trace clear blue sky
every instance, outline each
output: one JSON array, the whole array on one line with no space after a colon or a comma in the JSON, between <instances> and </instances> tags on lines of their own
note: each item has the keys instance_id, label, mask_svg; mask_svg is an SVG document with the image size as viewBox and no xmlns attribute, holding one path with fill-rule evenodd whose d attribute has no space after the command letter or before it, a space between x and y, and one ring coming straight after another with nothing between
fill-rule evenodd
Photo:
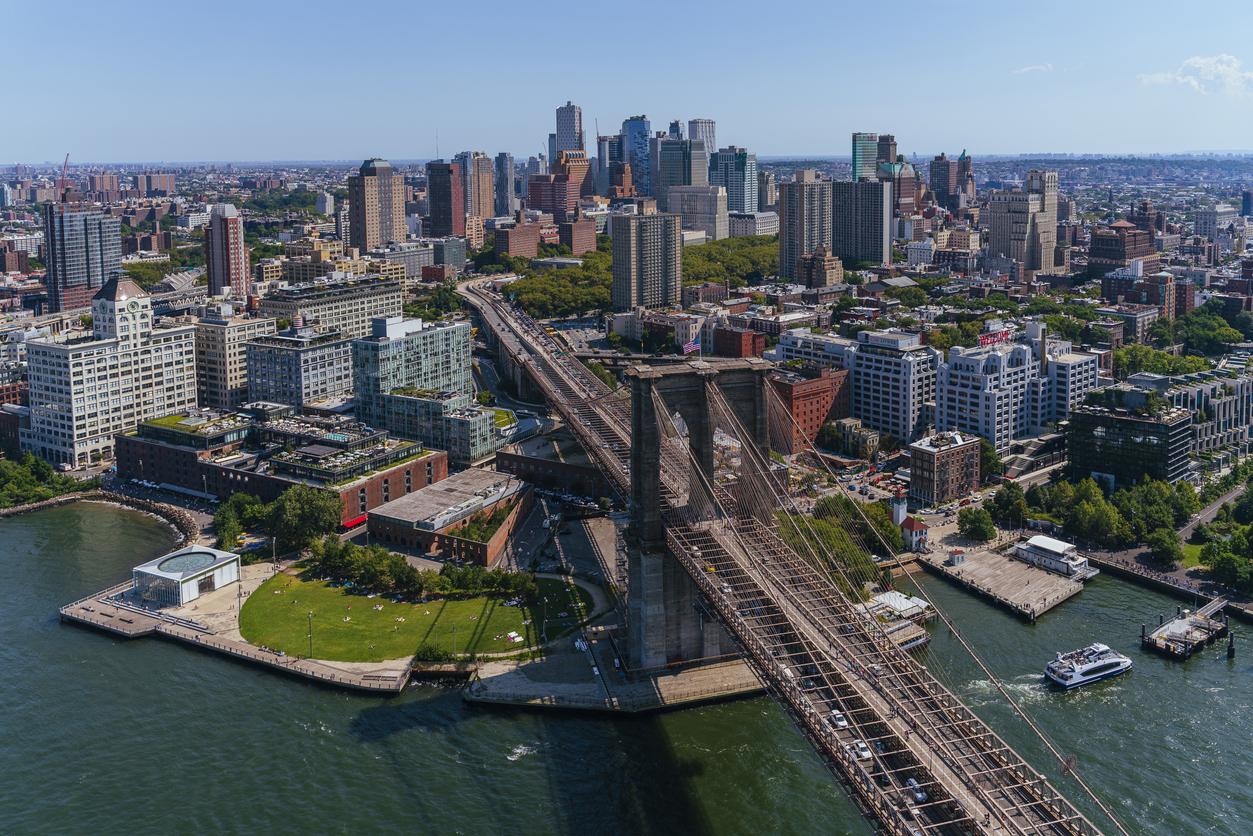
<instances>
[{"instance_id":1,"label":"clear blue sky","mask_svg":"<svg viewBox=\"0 0 1253 836\"><path fill-rule=\"evenodd\" d=\"M716 118L719 142L741 144L761 154L848 155L851 130L892 132L903 153L1115 152L1253 149L1253 6L1047 1L1026 10L1005 2L712 2L470 3L251 0L119 6L94 0L4 0L10 118L0 139L0 161L95 161L422 158L435 156L436 129L444 156L466 149L533 154L543 149L555 107L570 99L582 106L587 136L616 131L625 116L644 112L658 128L674 118Z\"/></svg>"}]
</instances>

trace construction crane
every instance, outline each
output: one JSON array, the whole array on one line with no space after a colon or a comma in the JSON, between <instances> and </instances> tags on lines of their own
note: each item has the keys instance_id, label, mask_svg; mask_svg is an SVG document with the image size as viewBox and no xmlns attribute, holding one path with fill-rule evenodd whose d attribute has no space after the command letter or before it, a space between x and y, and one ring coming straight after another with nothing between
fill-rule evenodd
<instances>
[{"instance_id":1,"label":"construction crane","mask_svg":"<svg viewBox=\"0 0 1253 836\"><path fill-rule=\"evenodd\" d=\"M59 210L63 216L66 201L66 197L68 190L67 172L69 156L67 151L64 160L61 175L58 185L59 201Z\"/></svg>"}]
</instances>

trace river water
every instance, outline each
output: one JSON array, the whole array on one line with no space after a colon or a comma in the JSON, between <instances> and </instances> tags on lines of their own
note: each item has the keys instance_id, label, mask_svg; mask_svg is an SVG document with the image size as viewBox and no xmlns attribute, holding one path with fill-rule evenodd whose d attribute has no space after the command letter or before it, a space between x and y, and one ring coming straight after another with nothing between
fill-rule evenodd
<instances>
[{"instance_id":1,"label":"river water","mask_svg":"<svg viewBox=\"0 0 1253 836\"><path fill-rule=\"evenodd\" d=\"M164 551L173 539L164 525L135 513L86 502L0 522L0 833L269 831L284 832L818 834L871 832L798 733L768 699L750 699L641 719L486 709L465 705L455 691L418 686L391 700L336 691L156 639L123 641L57 621L56 607L123 579L131 567ZM1181 665L1141 654L1135 645L1140 622L1175 608L1171 599L1112 579L1098 578L1080 596L1030 627L938 581L925 583L1048 731L1137 833L1245 833L1253 831L1253 790L1249 789L1253 647L1231 664L1218 647ZM1135 656L1134 672L1093 690L1063 695L1040 688L1038 671L1056 649L1067 649L1100 639ZM1034 763L1046 761L942 627L926 660Z\"/></svg>"}]
</instances>

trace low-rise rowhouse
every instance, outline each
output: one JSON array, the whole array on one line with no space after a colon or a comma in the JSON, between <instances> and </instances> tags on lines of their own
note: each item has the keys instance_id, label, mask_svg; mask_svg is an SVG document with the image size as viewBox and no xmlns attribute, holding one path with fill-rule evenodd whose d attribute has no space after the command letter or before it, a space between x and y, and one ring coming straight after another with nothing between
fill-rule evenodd
<instances>
[{"instance_id":1,"label":"low-rise rowhouse","mask_svg":"<svg viewBox=\"0 0 1253 836\"><path fill-rule=\"evenodd\" d=\"M504 554L509 538L531 507L532 493L528 484L509 474L477 468L468 468L442 481L371 510L368 515L368 534L377 541L421 553L466 560L488 567L494 567ZM469 537L467 527L476 522L484 529L492 528L486 523L498 514L495 529L480 531L480 537Z\"/></svg>"},{"instance_id":2,"label":"low-rise rowhouse","mask_svg":"<svg viewBox=\"0 0 1253 836\"><path fill-rule=\"evenodd\" d=\"M268 502L293 485L303 484L334 492L342 503L341 526L350 527L363 523L368 510L448 477L448 454L390 437L388 433L343 417L296 416L290 407L274 404L249 404L241 412L189 411L142 423L135 431L117 436L118 477L149 481L194 495L224 498L236 492L251 493Z\"/></svg>"}]
</instances>

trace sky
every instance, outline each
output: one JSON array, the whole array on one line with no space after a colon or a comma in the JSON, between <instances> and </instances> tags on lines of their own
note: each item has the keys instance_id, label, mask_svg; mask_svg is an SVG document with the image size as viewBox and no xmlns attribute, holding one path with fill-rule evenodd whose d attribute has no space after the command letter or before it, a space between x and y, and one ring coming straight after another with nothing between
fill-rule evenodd
<instances>
[{"instance_id":1,"label":"sky","mask_svg":"<svg viewBox=\"0 0 1253 836\"><path fill-rule=\"evenodd\" d=\"M673 119L714 118L719 145L739 144L763 156L848 155L851 131L894 133L901 153L1141 153L1253 150L1253 4L1235 3L1184 9L1175 2L913 2L880 3L645 0L552 5L480 0L474 3L217 0L211 4L167 3L144 9L90 0L0 0L5 31L25 35L8 43L8 117L0 134L0 163L58 161L69 151L72 162L425 159L469 149L529 155L544 150L556 107L569 100L582 106L586 137L616 132L627 115L646 114L657 131Z\"/></svg>"}]
</instances>

